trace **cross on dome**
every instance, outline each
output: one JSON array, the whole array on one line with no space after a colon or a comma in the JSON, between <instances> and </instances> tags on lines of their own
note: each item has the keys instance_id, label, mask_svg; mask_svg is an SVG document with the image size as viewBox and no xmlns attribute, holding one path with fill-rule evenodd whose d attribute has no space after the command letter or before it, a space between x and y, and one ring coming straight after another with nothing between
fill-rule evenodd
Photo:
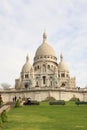
<instances>
[{"instance_id":1,"label":"cross on dome","mask_svg":"<svg viewBox=\"0 0 87 130\"><path fill-rule=\"evenodd\" d=\"M46 43L47 37L47 35L45 31L43 34L43 43Z\"/></svg>"},{"instance_id":2,"label":"cross on dome","mask_svg":"<svg viewBox=\"0 0 87 130\"><path fill-rule=\"evenodd\" d=\"M60 60L63 61L63 55L61 54L60 56Z\"/></svg>"},{"instance_id":3,"label":"cross on dome","mask_svg":"<svg viewBox=\"0 0 87 130\"><path fill-rule=\"evenodd\" d=\"M27 54L26 58L26 62L30 61L29 60L29 55Z\"/></svg>"}]
</instances>

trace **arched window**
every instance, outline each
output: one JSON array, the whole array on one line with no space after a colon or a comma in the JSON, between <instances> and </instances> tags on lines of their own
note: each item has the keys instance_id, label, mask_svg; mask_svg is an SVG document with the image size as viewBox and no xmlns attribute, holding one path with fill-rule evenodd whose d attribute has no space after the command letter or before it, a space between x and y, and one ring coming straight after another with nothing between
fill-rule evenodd
<instances>
[{"instance_id":1,"label":"arched window","mask_svg":"<svg viewBox=\"0 0 87 130\"><path fill-rule=\"evenodd\" d=\"M36 67L34 69L36 72Z\"/></svg>"},{"instance_id":2,"label":"arched window","mask_svg":"<svg viewBox=\"0 0 87 130\"><path fill-rule=\"evenodd\" d=\"M50 85L52 86L52 81L50 81Z\"/></svg>"},{"instance_id":3,"label":"arched window","mask_svg":"<svg viewBox=\"0 0 87 130\"><path fill-rule=\"evenodd\" d=\"M46 84L46 76L43 76L43 84Z\"/></svg>"},{"instance_id":4,"label":"arched window","mask_svg":"<svg viewBox=\"0 0 87 130\"><path fill-rule=\"evenodd\" d=\"M50 65L48 65L48 68L50 68Z\"/></svg>"},{"instance_id":5,"label":"arched window","mask_svg":"<svg viewBox=\"0 0 87 130\"><path fill-rule=\"evenodd\" d=\"M44 63L43 66L43 72L46 72L46 67Z\"/></svg>"},{"instance_id":6,"label":"arched window","mask_svg":"<svg viewBox=\"0 0 87 130\"><path fill-rule=\"evenodd\" d=\"M65 87L66 85L67 84L63 83L62 82L61 87Z\"/></svg>"},{"instance_id":7,"label":"arched window","mask_svg":"<svg viewBox=\"0 0 87 130\"><path fill-rule=\"evenodd\" d=\"M63 73L62 72L61 77L65 77L65 74Z\"/></svg>"},{"instance_id":8,"label":"arched window","mask_svg":"<svg viewBox=\"0 0 87 130\"><path fill-rule=\"evenodd\" d=\"M37 87L38 85L38 80L36 83Z\"/></svg>"},{"instance_id":9,"label":"arched window","mask_svg":"<svg viewBox=\"0 0 87 130\"><path fill-rule=\"evenodd\" d=\"M29 77L28 74L25 74L25 78L28 78Z\"/></svg>"},{"instance_id":10,"label":"arched window","mask_svg":"<svg viewBox=\"0 0 87 130\"><path fill-rule=\"evenodd\" d=\"M37 69L39 69L39 65L38 64Z\"/></svg>"},{"instance_id":11,"label":"arched window","mask_svg":"<svg viewBox=\"0 0 87 130\"><path fill-rule=\"evenodd\" d=\"M38 82L37 80L36 85L35 87L39 87Z\"/></svg>"}]
</instances>

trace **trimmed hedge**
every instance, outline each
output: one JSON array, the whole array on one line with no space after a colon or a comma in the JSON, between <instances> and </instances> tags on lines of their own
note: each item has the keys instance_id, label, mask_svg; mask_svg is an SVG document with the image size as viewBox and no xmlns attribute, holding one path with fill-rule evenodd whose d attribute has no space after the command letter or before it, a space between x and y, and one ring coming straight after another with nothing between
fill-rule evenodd
<instances>
[{"instance_id":1,"label":"trimmed hedge","mask_svg":"<svg viewBox=\"0 0 87 130\"><path fill-rule=\"evenodd\" d=\"M77 105L87 105L87 102L82 101L78 101L74 103Z\"/></svg>"},{"instance_id":2,"label":"trimmed hedge","mask_svg":"<svg viewBox=\"0 0 87 130\"><path fill-rule=\"evenodd\" d=\"M39 105L41 104L37 101L31 101L31 105Z\"/></svg>"},{"instance_id":3,"label":"trimmed hedge","mask_svg":"<svg viewBox=\"0 0 87 130\"><path fill-rule=\"evenodd\" d=\"M63 100L59 100L61 101L57 101L49 102L49 105L65 105L65 101Z\"/></svg>"}]
</instances>

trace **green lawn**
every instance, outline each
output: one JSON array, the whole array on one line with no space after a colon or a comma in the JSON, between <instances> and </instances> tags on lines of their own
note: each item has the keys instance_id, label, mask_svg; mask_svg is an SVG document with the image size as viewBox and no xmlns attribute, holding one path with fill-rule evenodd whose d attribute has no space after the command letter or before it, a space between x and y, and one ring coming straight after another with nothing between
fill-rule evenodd
<instances>
[{"instance_id":1,"label":"green lawn","mask_svg":"<svg viewBox=\"0 0 87 130\"><path fill-rule=\"evenodd\" d=\"M77 106L73 103L68 103L64 106L60 106L56 105L57 106L51 106L47 103L42 102L39 106L24 106L20 108L14 108L9 111L8 116L8 122L4 124L2 130L87 130L87 106Z\"/></svg>"}]
</instances>

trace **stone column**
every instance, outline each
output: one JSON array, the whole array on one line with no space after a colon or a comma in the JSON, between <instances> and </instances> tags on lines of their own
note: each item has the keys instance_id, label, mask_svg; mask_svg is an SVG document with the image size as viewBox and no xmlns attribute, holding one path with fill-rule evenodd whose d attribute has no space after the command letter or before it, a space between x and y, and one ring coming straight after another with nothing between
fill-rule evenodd
<instances>
[{"instance_id":1,"label":"stone column","mask_svg":"<svg viewBox=\"0 0 87 130\"><path fill-rule=\"evenodd\" d=\"M46 83L47 87L49 87L49 78L47 76Z\"/></svg>"},{"instance_id":2,"label":"stone column","mask_svg":"<svg viewBox=\"0 0 87 130\"><path fill-rule=\"evenodd\" d=\"M40 87L44 86L43 85L43 80L41 76L40 78Z\"/></svg>"}]
</instances>

